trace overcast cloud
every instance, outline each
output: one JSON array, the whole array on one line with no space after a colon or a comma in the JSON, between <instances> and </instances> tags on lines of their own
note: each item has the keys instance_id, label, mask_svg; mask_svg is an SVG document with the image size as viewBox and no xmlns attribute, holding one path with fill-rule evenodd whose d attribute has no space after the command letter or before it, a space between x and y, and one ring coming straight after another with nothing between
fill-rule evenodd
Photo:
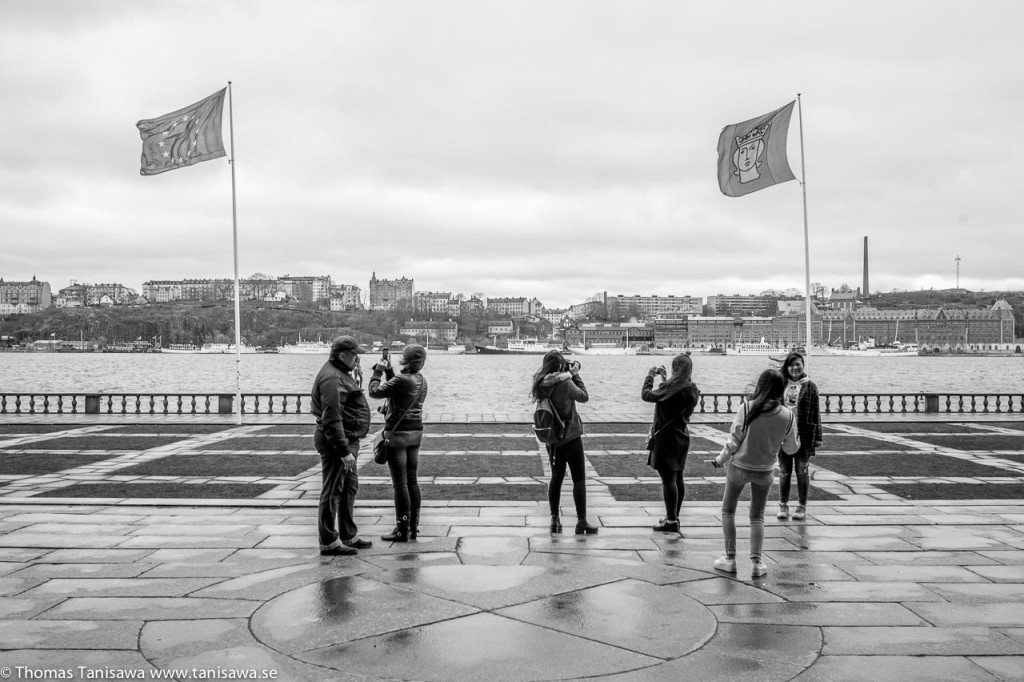
<instances>
[{"instance_id":1,"label":"overcast cloud","mask_svg":"<svg viewBox=\"0 0 1024 682\"><path fill-rule=\"evenodd\" d=\"M575 2L371 2L238 0L182 2L4 0L0 5L0 127L7 133L0 160L0 276L7 280L45 279L57 290L72 281L119 282L139 290L149 280L232 276L231 168L224 158L155 176L139 176L141 142L135 124L196 102L233 81L240 274L323 275L367 289L369 277L414 277L417 290L537 297L551 308L578 302L604 289L610 294L709 295L804 287L803 215L800 183L794 181L735 199L720 194L716 181L717 141L722 127L769 112L802 95L812 282L860 286L863 236L870 237L872 290L952 288L960 255L960 285L973 290L1024 289L1020 254L1024 159L1018 131L1024 116L1024 3L1016 2ZM789 138L789 161L800 178L799 118L794 111Z\"/></svg>"}]
</instances>

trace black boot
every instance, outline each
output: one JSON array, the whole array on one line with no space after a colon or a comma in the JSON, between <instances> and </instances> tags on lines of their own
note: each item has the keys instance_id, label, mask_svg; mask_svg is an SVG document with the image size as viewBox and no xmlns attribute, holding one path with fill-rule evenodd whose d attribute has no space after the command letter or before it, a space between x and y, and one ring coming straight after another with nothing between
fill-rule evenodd
<instances>
[{"instance_id":1,"label":"black boot","mask_svg":"<svg viewBox=\"0 0 1024 682\"><path fill-rule=\"evenodd\" d=\"M409 519L408 514L397 519L397 523L395 528L390 534L381 536L381 539L385 541L396 542L407 542L409 539Z\"/></svg>"},{"instance_id":2,"label":"black boot","mask_svg":"<svg viewBox=\"0 0 1024 682\"><path fill-rule=\"evenodd\" d=\"M418 527L420 512L418 509L410 512L409 525L409 540L416 540L418 535Z\"/></svg>"},{"instance_id":3,"label":"black boot","mask_svg":"<svg viewBox=\"0 0 1024 682\"><path fill-rule=\"evenodd\" d=\"M599 527L588 522L585 516L580 516L575 527L575 535L598 534Z\"/></svg>"},{"instance_id":4,"label":"black boot","mask_svg":"<svg viewBox=\"0 0 1024 682\"><path fill-rule=\"evenodd\" d=\"M557 534L562 533L563 528L558 515L551 515L550 526L550 534Z\"/></svg>"}]
</instances>

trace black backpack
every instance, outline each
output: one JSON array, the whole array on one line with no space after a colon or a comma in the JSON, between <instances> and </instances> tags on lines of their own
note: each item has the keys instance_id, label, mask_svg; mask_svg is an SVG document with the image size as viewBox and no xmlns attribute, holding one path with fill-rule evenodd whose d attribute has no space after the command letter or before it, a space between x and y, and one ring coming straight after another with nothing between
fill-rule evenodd
<instances>
[{"instance_id":1,"label":"black backpack","mask_svg":"<svg viewBox=\"0 0 1024 682\"><path fill-rule=\"evenodd\" d=\"M545 444L557 444L561 439L564 432L564 423L548 398L541 398L537 403L533 417L533 430L538 440Z\"/></svg>"}]
</instances>

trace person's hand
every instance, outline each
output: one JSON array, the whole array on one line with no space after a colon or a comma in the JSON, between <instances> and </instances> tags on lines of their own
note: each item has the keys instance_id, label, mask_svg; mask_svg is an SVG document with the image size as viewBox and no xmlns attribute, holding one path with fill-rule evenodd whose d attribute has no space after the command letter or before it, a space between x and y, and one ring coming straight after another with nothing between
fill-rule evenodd
<instances>
[{"instance_id":1,"label":"person's hand","mask_svg":"<svg viewBox=\"0 0 1024 682\"><path fill-rule=\"evenodd\" d=\"M342 459L343 470L347 474L352 472L356 467L356 461L355 457L351 454L346 454Z\"/></svg>"},{"instance_id":2,"label":"person's hand","mask_svg":"<svg viewBox=\"0 0 1024 682\"><path fill-rule=\"evenodd\" d=\"M667 371L665 367L664 366L660 366L656 369L656 373L660 375L663 379L667 378Z\"/></svg>"},{"instance_id":3,"label":"person's hand","mask_svg":"<svg viewBox=\"0 0 1024 682\"><path fill-rule=\"evenodd\" d=\"M570 373L574 376L578 375L581 367L581 364L577 361L572 361L569 365L569 369Z\"/></svg>"},{"instance_id":4,"label":"person's hand","mask_svg":"<svg viewBox=\"0 0 1024 682\"><path fill-rule=\"evenodd\" d=\"M649 375L653 376L659 374L659 369L661 369L657 366L652 366L649 370Z\"/></svg>"},{"instance_id":5,"label":"person's hand","mask_svg":"<svg viewBox=\"0 0 1024 682\"><path fill-rule=\"evenodd\" d=\"M816 440L818 441L814 441L814 448L817 449L821 447L823 443L821 440Z\"/></svg>"},{"instance_id":6,"label":"person's hand","mask_svg":"<svg viewBox=\"0 0 1024 682\"><path fill-rule=\"evenodd\" d=\"M716 458L710 461L711 465L715 468L721 468L724 466L723 465L717 457Z\"/></svg>"},{"instance_id":7,"label":"person's hand","mask_svg":"<svg viewBox=\"0 0 1024 682\"><path fill-rule=\"evenodd\" d=\"M390 360L381 358L373 367L373 372L383 373L387 370L391 368Z\"/></svg>"}]
</instances>

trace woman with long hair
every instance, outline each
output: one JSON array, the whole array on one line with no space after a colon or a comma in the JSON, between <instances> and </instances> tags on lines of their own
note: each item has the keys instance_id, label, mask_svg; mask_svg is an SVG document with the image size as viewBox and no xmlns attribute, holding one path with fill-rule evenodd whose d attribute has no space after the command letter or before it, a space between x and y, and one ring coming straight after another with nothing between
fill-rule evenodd
<instances>
[{"instance_id":1,"label":"woman with long hair","mask_svg":"<svg viewBox=\"0 0 1024 682\"><path fill-rule=\"evenodd\" d=\"M726 476L722 507L722 523L725 546L725 554L714 561L713 568L731 573L736 573L736 538L735 515L738 500L746 483L751 485L750 520L750 554L752 563L751 576L756 577L766 575L767 569L761 558L764 530L764 512L773 479L773 471L780 448L788 454L796 453L801 445L793 413L781 403L787 382L779 371L768 368L759 376L753 397L742 404L732 424L729 437L721 452L712 462L715 467L726 466Z\"/></svg>"},{"instance_id":2,"label":"woman with long hair","mask_svg":"<svg viewBox=\"0 0 1024 682\"><path fill-rule=\"evenodd\" d=\"M577 518L575 534L596 534L599 528L586 519L585 455L582 441L583 427L576 406L576 402L585 403L590 399L580 373L580 362L567 362L559 350L550 350L543 357L541 367L533 376L531 396L534 401L548 399L564 426L560 435L554 442L546 444L551 470L551 478L548 489L548 499L550 511L550 533L561 533L560 510L561 488L568 467L572 481L572 492Z\"/></svg>"},{"instance_id":3,"label":"woman with long hair","mask_svg":"<svg viewBox=\"0 0 1024 682\"><path fill-rule=\"evenodd\" d=\"M780 473L780 503L777 518L784 519L789 517L789 504L792 474L796 472L798 504L792 514L792 520L803 520L806 515L809 485L808 475L809 459L822 444L822 430L819 405L819 394L817 386L804 372L805 360L799 352L791 352L786 357L780 370L787 382L783 393L783 404L795 413L801 447L792 456L780 450L778 457Z\"/></svg>"},{"instance_id":4,"label":"woman with long hair","mask_svg":"<svg viewBox=\"0 0 1024 682\"><path fill-rule=\"evenodd\" d=\"M664 367L652 367L645 378L641 393L642 401L655 403L655 411L650 433L648 465L655 469L661 478L666 515L652 530L677 533L680 529L679 515L685 492L683 477L690 441L687 423L697 404L700 394L692 379L692 361L688 354L681 354L674 357L671 364L672 374L669 378ZM654 376L662 376L662 381L658 387L654 388Z\"/></svg>"},{"instance_id":5,"label":"woman with long hair","mask_svg":"<svg viewBox=\"0 0 1024 682\"><path fill-rule=\"evenodd\" d=\"M400 375L395 374L388 359L383 359L374 366L373 375L368 386L368 394L375 399L387 399L384 410L385 418L384 430L388 432L387 463L393 484L396 515L396 526L392 532L381 537L384 541L403 542L417 538L421 501L421 494L417 478L419 453L423 434L423 406L427 396L427 382L421 373L426 357L426 351L422 345L410 344L402 351Z\"/></svg>"}]
</instances>

